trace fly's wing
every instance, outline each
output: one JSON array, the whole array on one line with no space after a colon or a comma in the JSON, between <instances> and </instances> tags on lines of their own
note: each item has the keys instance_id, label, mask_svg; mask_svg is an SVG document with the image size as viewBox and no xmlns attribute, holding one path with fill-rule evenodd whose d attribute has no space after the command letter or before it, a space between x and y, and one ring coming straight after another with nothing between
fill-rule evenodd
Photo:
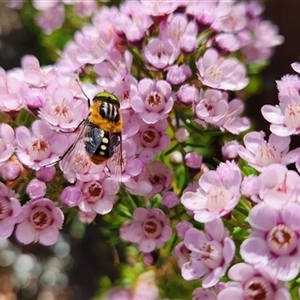
<instances>
[{"instance_id":1,"label":"fly's wing","mask_svg":"<svg viewBox=\"0 0 300 300\"><path fill-rule=\"evenodd\" d=\"M79 129L78 135L76 137L74 141L70 147L61 158L59 165L65 177L69 182L74 183L76 179L80 173L86 173L89 169L91 162L88 154L85 149L85 137L88 126L86 120Z\"/></svg>"},{"instance_id":2,"label":"fly's wing","mask_svg":"<svg viewBox=\"0 0 300 300\"><path fill-rule=\"evenodd\" d=\"M120 188L122 181L122 137L121 133L112 133L110 137L110 141L109 145L110 149L110 153L113 153L112 157L107 161L108 174L111 179L112 183L112 190L117 193Z\"/></svg>"}]
</instances>

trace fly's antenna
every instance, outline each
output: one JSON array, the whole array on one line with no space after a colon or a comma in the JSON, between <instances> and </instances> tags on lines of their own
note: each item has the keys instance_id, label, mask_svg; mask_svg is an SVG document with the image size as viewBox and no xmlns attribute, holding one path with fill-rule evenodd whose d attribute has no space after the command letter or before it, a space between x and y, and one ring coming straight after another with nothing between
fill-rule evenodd
<instances>
[{"instance_id":1,"label":"fly's antenna","mask_svg":"<svg viewBox=\"0 0 300 300\"><path fill-rule=\"evenodd\" d=\"M87 98L88 102L88 106L90 109L91 103L91 101L82 88L78 79L75 79L77 83L78 84L81 91L86 98Z\"/></svg>"}]
</instances>

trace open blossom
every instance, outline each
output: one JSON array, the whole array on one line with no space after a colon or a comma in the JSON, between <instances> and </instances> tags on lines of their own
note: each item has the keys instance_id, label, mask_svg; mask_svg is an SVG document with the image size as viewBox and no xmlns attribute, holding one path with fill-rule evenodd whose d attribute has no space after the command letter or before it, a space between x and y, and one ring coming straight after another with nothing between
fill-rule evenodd
<instances>
[{"instance_id":1,"label":"open blossom","mask_svg":"<svg viewBox=\"0 0 300 300\"><path fill-rule=\"evenodd\" d=\"M283 137L292 135L300 133L300 116L299 112L300 102L300 80L299 76L291 75L286 75L279 81L277 81L277 86L279 93L279 105L274 106L270 105L264 105L261 110L262 114L267 121L271 123L270 128L271 132L279 136Z\"/></svg>"},{"instance_id":2,"label":"open blossom","mask_svg":"<svg viewBox=\"0 0 300 300\"><path fill-rule=\"evenodd\" d=\"M183 193L181 200L186 209L192 211L194 215L194 219L199 222L204 223L209 222L217 218L225 215L231 212L238 203L240 196L240 186L242 178L240 170L235 163L226 161L226 163L221 163L215 171L209 171L203 174L199 180L199 188L195 191L188 191Z\"/></svg>"},{"instance_id":3,"label":"open blossom","mask_svg":"<svg viewBox=\"0 0 300 300\"><path fill-rule=\"evenodd\" d=\"M23 244L29 244L33 242L38 242L46 246L52 245L58 241L59 235L59 231L62 227L64 219L64 215L60 208L56 207L54 203L50 199L46 198L39 198L41 199L32 200L28 202L23 206L21 211L17 218L17 223L18 223L15 234L18 241Z\"/></svg>"},{"instance_id":4,"label":"open blossom","mask_svg":"<svg viewBox=\"0 0 300 300\"><path fill-rule=\"evenodd\" d=\"M39 110L39 114L41 118L49 123L54 129L58 129L64 131L69 130L73 130L79 125L80 121L85 118L87 113L86 110L87 106L86 101L79 99L74 99L72 92L68 88L60 87L54 92L52 97L48 96L47 100Z\"/></svg>"},{"instance_id":5,"label":"open blossom","mask_svg":"<svg viewBox=\"0 0 300 300\"><path fill-rule=\"evenodd\" d=\"M143 51L142 55L145 62L149 69L155 69L162 70L166 68L167 67L172 66L175 60L178 56L179 52L173 45L169 40L160 38L152 38L143 50Z\"/></svg>"},{"instance_id":6,"label":"open blossom","mask_svg":"<svg viewBox=\"0 0 300 300\"><path fill-rule=\"evenodd\" d=\"M8 74L0 67L0 110L3 111L10 113L13 113L20 110L25 106L25 102L23 98L21 97L20 92L21 89L23 85L23 83L18 79L13 76Z\"/></svg>"},{"instance_id":7,"label":"open blossom","mask_svg":"<svg viewBox=\"0 0 300 300\"><path fill-rule=\"evenodd\" d=\"M281 209L291 202L300 202L300 178L299 174L295 171L289 170L284 166L280 164L271 164L263 170L261 174L259 175L257 185L258 183L259 196L258 200L262 201L266 204L274 209L280 210Z\"/></svg>"},{"instance_id":8,"label":"open blossom","mask_svg":"<svg viewBox=\"0 0 300 300\"><path fill-rule=\"evenodd\" d=\"M233 58L225 58L219 57L219 53L214 48L209 48L204 54L202 58L200 58L196 64L197 68L199 72L199 80L201 80L203 84L210 87L215 88L234 91L244 89L247 85L249 80L246 76L246 70L244 66L237 59Z\"/></svg>"},{"instance_id":9,"label":"open blossom","mask_svg":"<svg viewBox=\"0 0 300 300\"><path fill-rule=\"evenodd\" d=\"M12 190L8 188L1 182L0 183L0 238L8 238L12 233L14 229L14 227L17 221L16 222L16 217L18 216L21 211L21 205L15 194Z\"/></svg>"},{"instance_id":10,"label":"open blossom","mask_svg":"<svg viewBox=\"0 0 300 300\"><path fill-rule=\"evenodd\" d=\"M9 125L4 123L0 123L0 165L6 161L10 158L14 151L14 147L13 143L15 138L15 135L14 131Z\"/></svg>"},{"instance_id":11,"label":"open blossom","mask_svg":"<svg viewBox=\"0 0 300 300\"><path fill-rule=\"evenodd\" d=\"M140 207L135 210L133 214L133 220L125 222L122 226L120 230L121 237L123 240L138 244L139 246L139 250L144 253L149 253L156 249L161 247L171 238L172 232L169 222L163 211L157 208L149 209L144 208Z\"/></svg>"},{"instance_id":12,"label":"open blossom","mask_svg":"<svg viewBox=\"0 0 300 300\"><path fill-rule=\"evenodd\" d=\"M95 212L102 215L109 213L112 210L114 202L114 195L119 191L115 190L112 190L110 180L105 179L101 181L94 180L86 182L77 181L75 186L80 188L82 194L78 206L82 211L87 212Z\"/></svg>"},{"instance_id":13,"label":"open blossom","mask_svg":"<svg viewBox=\"0 0 300 300\"><path fill-rule=\"evenodd\" d=\"M300 225L299 221L300 207L300 203L288 203L279 210L274 209L263 202L253 207L250 212L248 218L251 228L250 237L243 242L240 249L241 255L245 262L255 265L259 265L271 272L271 276L280 280L285 281L294 279L299 273L300 254L299 247L300 242L299 235Z\"/></svg>"},{"instance_id":14,"label":"open blossom","mask_svg":"<svg viewBox=\"0 0 300 300\"><path fill-rule=\"evenodd\" d=\"M20 161L24 164L33 169L38 169L45 165L53 163L59 160L60 155L64 154L68 147L68 140L65 135L54 132L47 123L41 120L36 120L32 125L32 131L28 130L25 126L21 126L16 129L17 151L17 155Z\"/></svg>"},{"instance_id":15,"label":"open blossom","mask_svg":"<svg viewBox=\"0 0 300 300\"><path fill-rule=\"evenodd\" d=\"M287 287L284 286L284 283L276 279L263 268L259 267L260 266L255 267L249 264L243 263L238 263L230 268L228 272L228 276L231 281L227 282L219 293L216 299L219 300L225 300L232 299L236 300L255 299L261 296L266 300L291 300L291 297Z\"/></svg>"},{"instance_id":16,"label":"open blossom","mask_svg":"<svg viewBox=\"0 0 300 300\"><path fill-rule=\"evenodd\" d=\"M179 48L182 52L189 53L195 50L197 46L197 40L198 28L196 22L193 20L189 21L186 15L181 13L176 13L168 16L168 18L160 23L160 29L162 37L168 40L173 44L175 48Z\"/></svg>"},{"instance_id":17,"label":"open blossom","mask_svg":"<svg viewBox=\"0 0 300 300\"><path fill-rule=\"evenodd\" d=\"M268 142L264 140L265 133L253 131L245 135L244 140L245 147L239 145L238 152L240 157L244 159L247 163L257 170L261 171L267 166L273 163L280 163L286 165L295 162L298 158L300 154L299 148L289 152L290 137L280 137L274 134L270 134Z\"/></svg>"},{"instance_id":18,"label":"open blossom","mask_svg":"<svg viewBox=\"0 0 300 300\"><path fill-rule=\"evenodd\" d=\"M184 243L187 249L190 250L189 261L183 264L181 270L183 278L187 280L202 279L202 286L206 288L212 287L218 283L220 279L225 273L227 268L234 257L235 251L235 245L232 239L228 235L228 231L224 227L222 220L220 218L205 224L205 233L195 228L192 228L187 231L184 237Z\"/></svg>"},{"instance_id":19,"label":"open blossom","mask_svg":"<svg viewBox=\"0 0 300 300\"><path fill-rule=\"evenodd\" d=\"M138 84L137 90L135 94L131 99L130 103L133 109L145 123L149 124L153 124L160 120L167 118L168 114L172 110L174 101L172 93L172 89L170 84L166 81L162 80L154 81L148 78L146 78L141 80Z\"/></svg>"}]
</instances>

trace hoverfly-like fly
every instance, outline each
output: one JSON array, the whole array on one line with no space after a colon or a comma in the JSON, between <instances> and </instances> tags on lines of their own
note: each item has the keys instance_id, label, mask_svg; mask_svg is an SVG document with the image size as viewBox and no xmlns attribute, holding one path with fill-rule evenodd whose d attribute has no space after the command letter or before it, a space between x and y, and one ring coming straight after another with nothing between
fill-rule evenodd
<instances>
[{"instance_id":1,"label":"hoverfly-like fly","mask_svg":"<svg viewBox=\"0 0 300 300\"><path fill-rule=\"evenodd\" d=\"M74 182L77 169L84 169L89 160L96 165L102 165L114 156L117 156L115 160L114 170L110 170L120 182L122 163L122 117L120 113L120 103L117 97L113 94L104 91L95 95L91 103L89 98L87 96L89 103L89 112L87 118L78 125L79 132L74 142L61 158L60 166L66 177L70 182ZM83 158L81 157L85 157L85 163Z\"/></svg>"}]
</instances>

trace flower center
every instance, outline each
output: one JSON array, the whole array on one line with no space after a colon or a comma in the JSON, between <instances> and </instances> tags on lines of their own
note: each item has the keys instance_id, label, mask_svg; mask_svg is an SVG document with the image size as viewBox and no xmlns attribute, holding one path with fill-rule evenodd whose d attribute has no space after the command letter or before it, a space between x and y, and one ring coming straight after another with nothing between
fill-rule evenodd
<instances>
[{"instance_id":1,"label":"flower center","mask_svg":"<svg viewBox=\"0 0 300 300\"><path fill-rule=\"evenodd\" d=\"M292 102L294 103L290 103L285 109L284 114L284 121L285 125L291 128L295 128L296 129L300 127L300 103L298 103Z\"/></svg>"},{"instance_id":2,"label":"flower center","mask_svg":"<svg viewBox=\"0 0 300 300\"><path fill-rule=\"evenodd\" d=\"M71 118L69 107L64 104L64 100L63 99L61 105L57 105L53 107L53 116L60 122L69 122Z\"/></svg>"},{"instance_id":3,"label":"flower center","mask_svg":"<svg viewBox=\"0 0 300 300\"><path fill-rule=\"evenodd\" d=\"M162 111L165 105L165 100L164 96L160 93L156 91L151 91L147 96L145 102L145 106L148 111L154 112L158 112Z\"/></svg>"},{"instance_id":4,"label":"flower center","mask_svg":"<svg viewBox=\"0 0 300 300\"><path fill-rule=\"evenodd\" d=\"M160 135L160 134L156 129L152 128L148 128L143 131L142 132L140 138L141 136L141 142L144 147L149 148L154 148L158 146L159 145Z\"/></svg>"},{"instance_id":5,"label":"flower center","mask_svg":"<svg viewBox=\"0 0 300 300\"><path fill-rule=\"evenodd\" d=\"M262 166L267 166L271 164L272 163L280 162L280 155L275 146L269 144L263 143L259 148L256 154L255 160L256 160L257 165Z\"/></svg>"},{"instance_id":6,"label":"flower center","mask_svg":"<svg viewBox=\"0 0 300 300\"><path fill-rule=\"evenodd\" d=\"M232 195L229 190L225 189L224 186L215 186L212 188L210 190L207 194L207 201L206 206L207 210L212 212L214 211L219 212L217 211L222 211L230 201L232 199Z\"/></svg>"},{"instance_id":7,"label":"flower center","mask_svg":"<svg viewBox=\"0 0 300 300\"><path fill-rule=\"evenodd\" d=\"M90 165L90 161L86 153L77 153L74 160L74 165L73 165L75 172L80 173L86 173L88 170Z\"/></svg>"},{"instance_id":8,"label":"flower center","mask_svg":"<svg viewBox=\"0 0 300 300\"><path fill-rule=\"evenodd\" d=\"M52 221L52 216L49 211L46 207L36 207L31 210L30 217L29 216L30 221L36 228L41 230L46 228L49 227Z\"/></svg>"},{"instance_id":9,"label":"flower center","mask_svg":"<svg viewBox=\"0 0 300 300\"><path fill-rule=\"evenodd\" d=\"M98 181L93 181L86 183L83 188L83 192L84 196L88 202L95 202L101 199L103 195L103 191L102 186Z\"/></svg>"},{"instance_id":10,"label":"flower center","mask_svg":"<svg viewBox=\"0 0 300 300\"><path fill-rule=\"evenodd\" d=\"M215 84L219 84L221 82L222 78L222 71L220 67L218 65L214 64L213 64L206 70L205 71L204 77L206 78L211 82Z\"/></svg>"},{"instance_id":11,"label":"flower center","mask_svg":"<svg viewBox=\"0 0 300 300\"><path fill-rule=\"evenodd\" d=\"M11 208L8 201L4 198L0 198L0 219L2 220L6 218L10 215L11 209Z\"/></svg>"},{"instance_id":12,"label":"flower center","mask_svg":"<svg viewBox=\"0 0 300 300\"><path fill-rule=\"evenodd\" d=\"M208 242L204 242L201 246L199 250L200 258L210 269L214 269L219 266L222 262L223 258L222 253L222 247L219 242L215 241L212 241Z\"/></svg>"},{"instance_id":13,"label":"flower center","mask_svg":"<svg viewBox=\"0 0 300 300\"><path fill-rule=\"evenodd\" d=\"M34 161L40 161L46 158L48 158L51 152L51 148L48 142L41 136L38 137L32 140L31 145L31 146L28 151L29 151L29 155L33 158Z\"/></svg>"},{"instance_id":14,"label":"flower center","mask_svg":"<svg viewBox=\"0 0 300 300\"><path fill-rule=\"evenodd\" d=\"M295 232L287 226L284 224L279 224L271 229L268 234L267 239L270 250L277 255L287 255L291 253L297 246L298 240Z\"/></svg>"},{"instance_id":15,"label":"flower center","mask_svg":"<svg viewBox=\"0 0 300 300\"><path fill-rule=\"evenodd\" d=\"M163 228L161 222L153 217L150 218L143 222L143 230L145 235L149 238L156 238L160 236Z\"/></svg>"},{"instance_id":16,"label":"flower center","mask_svg":"<svg viewBox=\"0 0 300 300\"><path fill-rule=\"evenodd\" d=\"M250 300L270 300L274 299L274 292L270 283L262 277L258 276L255 276L246 281L244 285L244 291L245 299Z\"/></svg>"}]
</instances>

